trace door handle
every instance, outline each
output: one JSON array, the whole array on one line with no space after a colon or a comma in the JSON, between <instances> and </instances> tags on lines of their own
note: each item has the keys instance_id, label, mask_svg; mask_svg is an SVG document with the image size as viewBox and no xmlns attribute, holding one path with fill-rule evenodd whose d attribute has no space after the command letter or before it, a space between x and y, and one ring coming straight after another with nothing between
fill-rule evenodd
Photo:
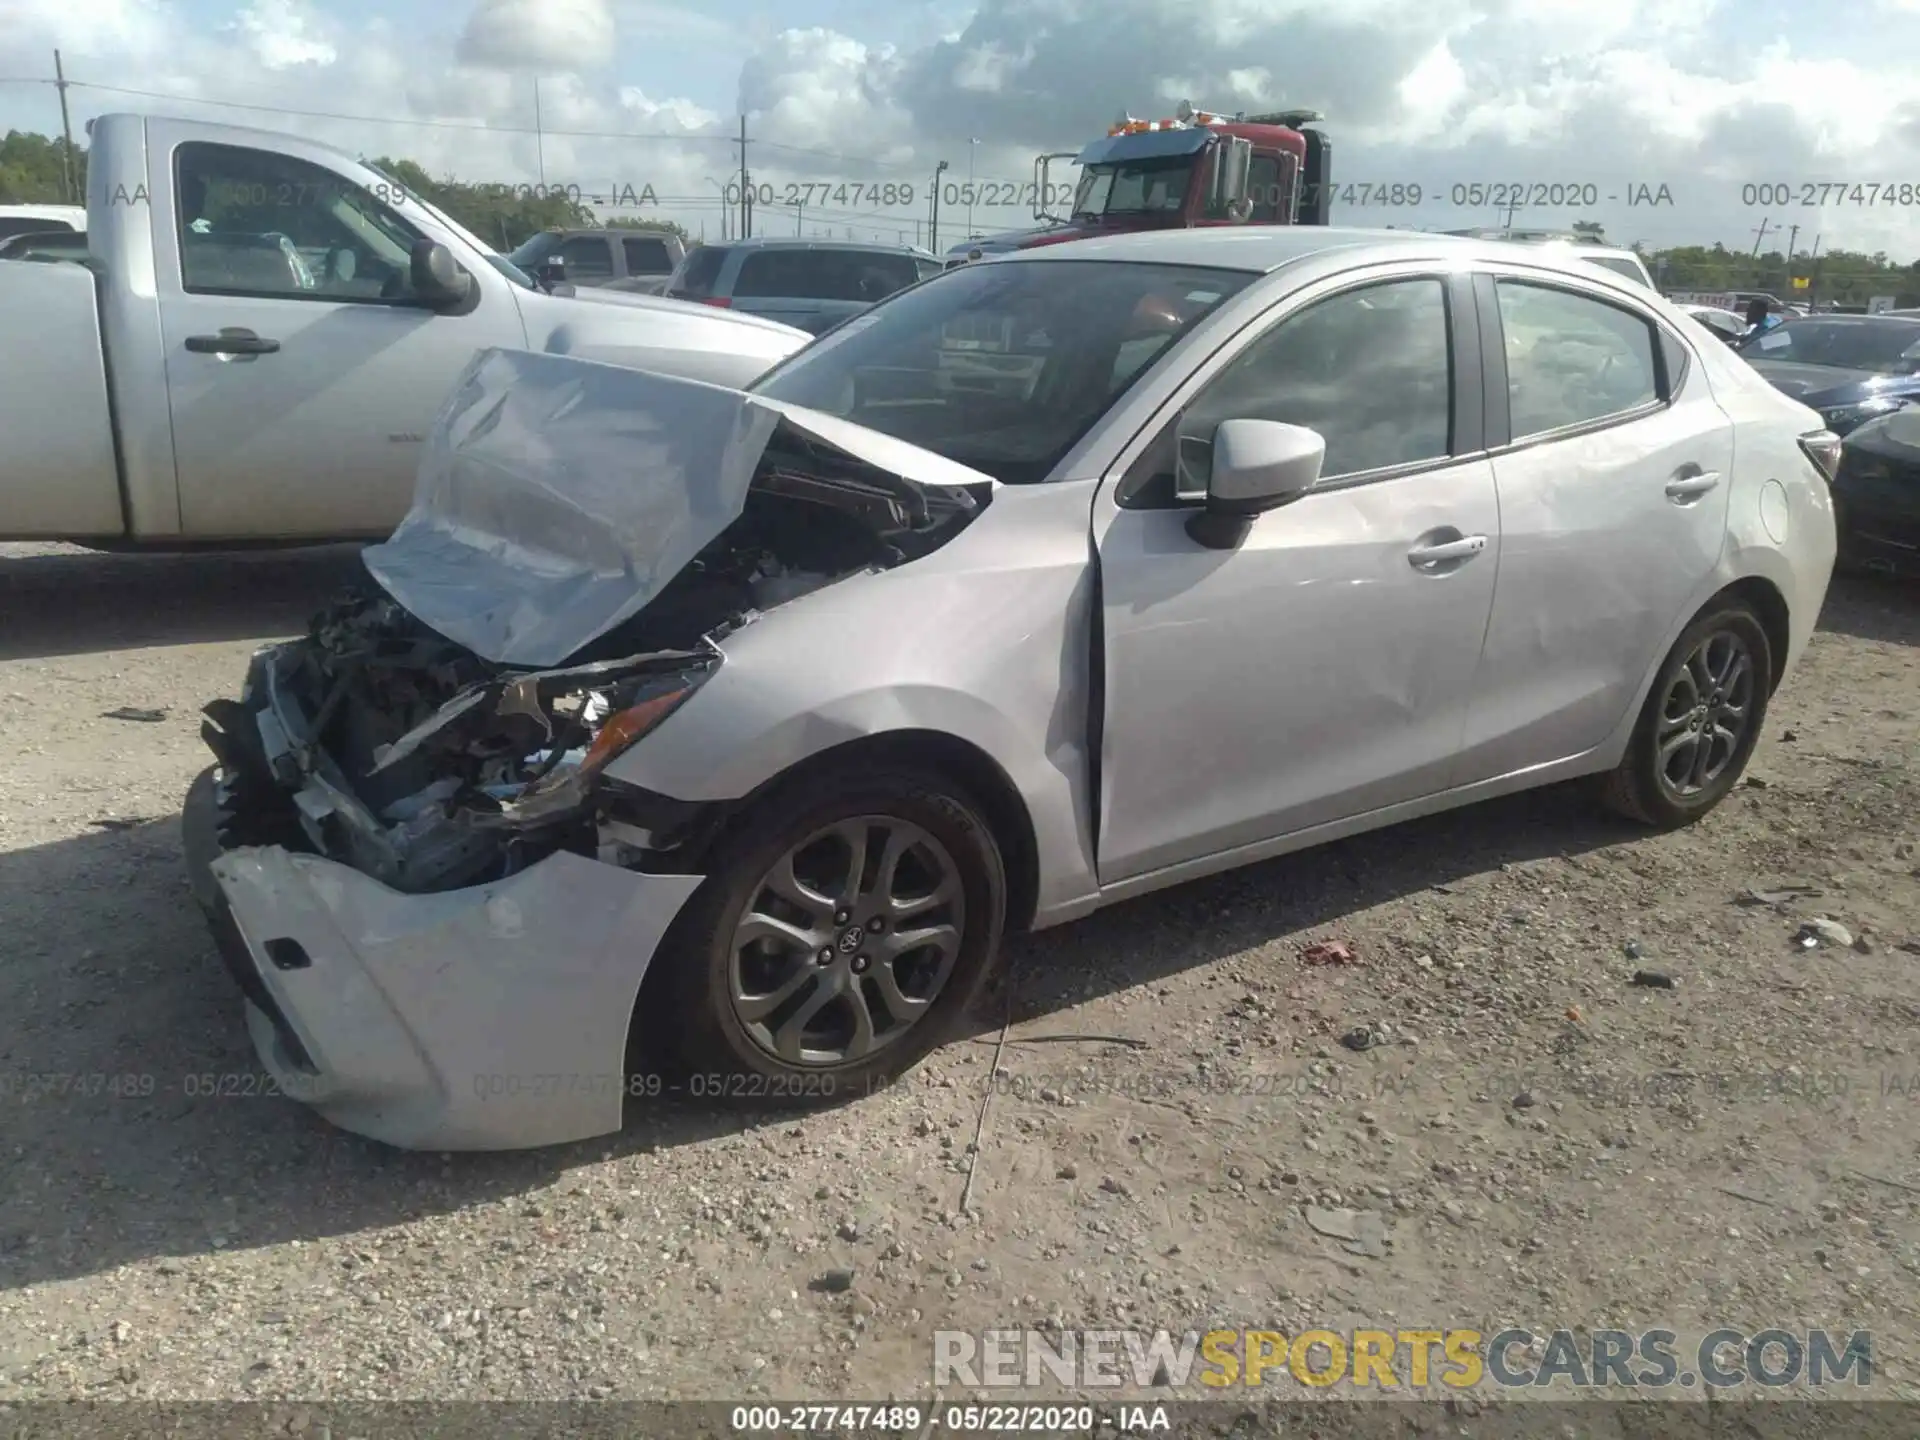
<instances>
[{"instance_id":1,"label":"door handle","mask_svg":"<svg viewBox=\"0 0 1920 1440\"><path fill-rule=\"evenodd\" d=\"M1485 550L1488 538L1484 535L1470 535L1457 540L1435 544L1419 546L1408 552L1409 562L1416 568L1426 568L1452 561L1469 559Z\"/></svg>"},{"instance_id":2,"label":"door handle","mask_svg":"<svg viewBox=\"0 0 1920 1440\"><path fill-rule=\"evenodd\" d=\"M189 336L185 341L185 348L192 353L223 355L258 355L279 352L280 341L259 336L249 329L234 327L221 330L218 334Z\"/></svg>"},{"instance_id":3,"label":"door handle","mask_svg":"<svg viewBox=\"0 0 1920 1440\"><path fill-rule=\"evenodd\" d=\"M1677 502L1684 502L1701 496L1712 490L1720 483L1721 475L1717 472L1704 472L1688 475L1677 475L1664 486L1666 495Z\"/></svg>"}]
</instances>

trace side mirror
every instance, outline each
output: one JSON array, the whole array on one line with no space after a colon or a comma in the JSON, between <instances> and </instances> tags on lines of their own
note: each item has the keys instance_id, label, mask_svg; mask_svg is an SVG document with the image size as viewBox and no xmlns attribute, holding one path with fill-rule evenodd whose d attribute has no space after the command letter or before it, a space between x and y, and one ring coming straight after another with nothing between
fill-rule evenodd
<instances>
[{"instance_id":1,"label":"side mirror","mask_svg":"<svg viewBox=\"0 0 1920 1440\"><path fill-rule=\"evenodd\" d=\"M566 269L563 257L557 253L553 253L541 260L536 268L534 278L545 289L550 292L556 287L566 283Z\"/></svg>"},{"instance_id":2,"label":"side mirror","mask_svg":"<svg viewBox=\"0 0 1920 1440\"><path fill-rule=\"evenodd\" d=\"M459 268L450 250L442 243L423 237L413 244L410 254L410 277L413 294L423 303L434 308L451 307L467 299L473 285L472 278Z\"/></svg>"},{"instance_id":3,"label":"side mirror","mask_svg":"<svg viewBox=\"0 0 1920 1440\"><path fill-rule=\"evenodd\" d=\"M1231 212L1247 198L1252 152L1252 142L1240 137L1222 137L1216 154L1211 205L1219 213Z\"/></svg>"},{"instance_id":4,"label":"side mirror","mask_svg":"<svg viewBox=\"0 0 1920 1440\"><path fill-rule=\"evenodd\" d=\"M1255 517L1299 498L1317 485L1325 455L1325 439L1317 432L1304 427L1259 419L1230 419L1218 424L1211 443L1211 465L1205 507L1193 513L1186 526L1190 538L1211 549L1233 549L1243 541Z\"/></svg>"}]
</instances>

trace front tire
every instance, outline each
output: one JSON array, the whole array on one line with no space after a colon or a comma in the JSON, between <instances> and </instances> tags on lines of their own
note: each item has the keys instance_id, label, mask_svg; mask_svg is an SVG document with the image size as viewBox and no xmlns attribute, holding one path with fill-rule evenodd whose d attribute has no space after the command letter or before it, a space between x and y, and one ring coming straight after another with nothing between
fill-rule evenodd
<instances>
[{"instance_id":1,"label":"front tire","mask_svg":"<svg viewBox=\"0 0 1920 1440\"><path fill-rule=\"evenodd\" d=\"M1702 615L1677 639L1649 693L1624 757L1602 786L1602 800L1609 810L1664 830L1688 825L1713 809L1737 783L1759 738L1772 686L1774 661L1764 628L1750 607L1735 602Z\"/></svg>"},{"instance_id":2,"label":"front tire","mask_svg":"<svg viewBox=\"0 0 1920 1440\"><path fill-rule=\"evenodd\" d=\"M930 771L891 763L879 768L835 767L778 787L736 820L712 851L707 880L675 923L659 957L660 983L643 988L646 1026L695 1098L759 1105L816 1104L870 1092L903 1073L951 1036L987 977L1004 929L1007 888L1004 859L979 805L960 787Z\"/></svg>"}]
</instances>

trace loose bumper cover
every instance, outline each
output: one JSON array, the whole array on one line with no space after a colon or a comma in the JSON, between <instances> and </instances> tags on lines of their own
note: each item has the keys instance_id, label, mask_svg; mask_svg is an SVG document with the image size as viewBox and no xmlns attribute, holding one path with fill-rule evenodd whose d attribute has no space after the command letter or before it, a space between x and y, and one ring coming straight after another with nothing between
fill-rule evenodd
<instances>
[{"instance_id":1,"label":"loose bumper cover","mask_svg":"<svg viewBox=\"0 0 1920 1440\"><path fill-rule=\"evenodd\" d=\"M638 873L569 852L557 852L500 881L437 894L402 894L342 863L273 847L221 848L218 781L210 770L191 791L184 823L190 877L228 965L247 997L249 1028L261 1059L281 1090L343 1128L404 1149L519 1150L616 1132L623 1123L629 1025L645 971L668 928L702 877Z\"/></svg>"}]
</instances>

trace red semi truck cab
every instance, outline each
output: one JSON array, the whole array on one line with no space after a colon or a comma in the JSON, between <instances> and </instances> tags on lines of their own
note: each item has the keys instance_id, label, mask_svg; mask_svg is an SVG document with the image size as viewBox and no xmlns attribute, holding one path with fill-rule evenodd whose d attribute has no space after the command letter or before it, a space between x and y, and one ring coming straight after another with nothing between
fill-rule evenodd
<instances>
[{"instance_id":1,"label":"red semi truck cab","mask_svg":"<svg viewBox=\"0 0 1920 1440\"><path fill-rule=\"evenodd\" d=\"M1080 150L1039 156L1034 165L1035 219L1043 222L1038 228L967 239L947 252L948 268L990 255L1102 234L1195 226L1328 224L1331 195L1330 138L1311 125L1323 117L1310 109L1227 116L1197 110L1184 101L1173 118L1151 121L1122 117L1105 136ZM1081 168L1069 204L1061 205L1064 183L1053 178L1054 162L1071 160Z\"/></svg>"}]
</instances>

